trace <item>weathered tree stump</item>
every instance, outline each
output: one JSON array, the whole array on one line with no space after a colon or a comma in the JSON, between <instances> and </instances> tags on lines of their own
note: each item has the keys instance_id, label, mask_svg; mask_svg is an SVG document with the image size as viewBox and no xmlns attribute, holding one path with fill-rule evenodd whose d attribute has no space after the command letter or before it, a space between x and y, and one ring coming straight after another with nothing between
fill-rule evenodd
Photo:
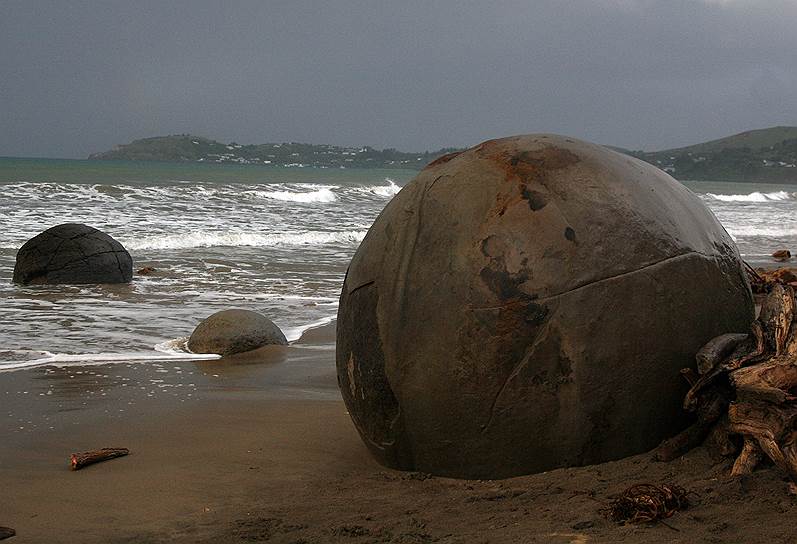
<instances>
[{"instance_id":1,"label":"weathered tree stump","mask_svg":"<svg viewBox=\"0 0 797 544\"><path fill-rule=\"evenodd\" d=\"M88 465L112 459L118 457L129 455L129 450L126 448L105 448L101 449L78 453L73 453L71 456L71 470L78 470Z\"/></svg>"},{"instance_id":2,"label":"weathered tree stump","mask_svg":"<svg viewBox=\"0 0 797 544\"><path fill-rule=\"evenodd\" d=\"M656 459L672 460L711 437L709 446L723 455L737 455L731 474L735 476L751 473L763 458L767 457L795 483L797 483L797 320L795 316L795 295L792 286L773 281L766 284L768 293L763 301L759 318L752 323L749 335L724 335L711 340L696 355L698 377L684 399L684 409L696 413L697 421L679 435L662 443L655 452ZM688 378L690 373L686 369L683 374Z\"/></svg>"}]
</instances>

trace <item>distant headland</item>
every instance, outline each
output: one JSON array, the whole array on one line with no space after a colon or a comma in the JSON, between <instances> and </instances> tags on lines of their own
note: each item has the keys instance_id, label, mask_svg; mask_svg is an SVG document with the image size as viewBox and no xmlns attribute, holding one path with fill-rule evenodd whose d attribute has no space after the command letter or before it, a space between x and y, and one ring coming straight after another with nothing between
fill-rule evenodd
<instances>
[{"instance_id":1,"label":"distant headland","mask_svg":"<svg viewBox=\"0 0 797 544\"><path fill-rule=\"evenodd\" d=\"M644 160L666 171L676 178L682 180L701 180L746 181L783 183L797 183L797 127L784 126L747 131L722 138L684 147L650 152L612 148L616 150Z\"/></svg>"},{"instance_id":2,"label":"distant headland","mask_svg":"<svg viewBox=\"0 0 797 544\"><path fill-rule=\"evenodd\" d=\"M403 152L392 149L379 150L368 146L352 147L298 143L272 143L248 145L221 142L188 134L181 134L140 139L105 152L89 155L90 160L114 160L192 162L268 165L286 167L345 168L396 168L419 169L440 156L459 149L451 148L415 153ZM779 126L743 132L723 138L689 146L657 151L631 150L608 146L617 151L639 158L664 170L680 180L699 180L797 182L797 127Z\"/></svg>"},{"instance_id":3,"label":"distant headland","mask_svg":"<svg viewBox=\"0 0 797 544\"><path fill-rule=\"evenodd\" d=\"M144 161L194 162L265 165L288 167L347 168L397 168L420 169L433 160L456 149L452 148L418 153L401 152L394 149L377 150L368 146L352 147L298 143L273 143L244 145L233 142L225 143L188 134L181 134L140 139L125 145L120 145L109 151L90 155L89 160L121 160Z\"/></svg>"}]
</instances>

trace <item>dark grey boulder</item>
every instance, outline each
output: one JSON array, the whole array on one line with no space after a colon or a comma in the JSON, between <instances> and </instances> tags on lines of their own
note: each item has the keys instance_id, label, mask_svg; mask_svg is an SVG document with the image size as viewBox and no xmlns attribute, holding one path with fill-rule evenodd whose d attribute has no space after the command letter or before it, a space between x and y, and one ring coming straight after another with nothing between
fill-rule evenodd
<instances>
[{"instance_id":1,"label":"dark grey boulder","mask_svg":"<svg viewBox=\"0 0 797 544\"><path fill-rule=\"evenodd\" d=\"M75 223L65 223L48 229L26 242L17 253L12 282L23 284L83 284L128 283L132 278L132 258L120 243L107 234L87 225Z\"/></svg>"},{"instance_id":2,"label":"dark grey boulder","mask_svg":"<svg viewBox=\"0 0 797 544\"><path fill-rule=\"evenodd\" d=\"M213 353L221 355L230 355L250 351L268 345L286 345L287 341L284 335L277 325L261 314L252 311L240 309L232 309L214 313L199 324L191 335L187 344L190 351L197 353Z\"/></svg>"},{"instance_id":3,"label":"dark grey boulder","mask_svg":"<svg viewBox=\"0 0 797 544\"><path fill-rule=\"evenodd\" d=\"M602 462L644 452L684 427L682 404L686 388L679 369L694 366L695 352L709 340L723 333L746 331L753 318L752 298L736 247L718 221L696 196L658 168L600 146L554 135L528 135L489 141L461 153L443 157L428 166L385 207L353 257L342 289L337 326L337 373L341 392L358 431L376 459L390 467L456 477L497 478Z\"/></svg>"}]
</instances>

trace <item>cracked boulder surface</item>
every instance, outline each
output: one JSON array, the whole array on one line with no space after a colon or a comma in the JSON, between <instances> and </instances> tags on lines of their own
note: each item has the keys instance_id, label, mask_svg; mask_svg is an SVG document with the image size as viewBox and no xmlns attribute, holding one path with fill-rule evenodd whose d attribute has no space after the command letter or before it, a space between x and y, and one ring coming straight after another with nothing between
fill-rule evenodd
<instances>
[{"instance_id":1,"label":"cracked boulder surface","mask_svg":"<svg viewBox=\"0 0 797 544\"><path fill-rule=\"evenodd\" d=\"M736 246L714 216L693 193L658 168L600 146L560 136L541 134L492 140L433 162L394 197L374 223L351 262L342 291L337 324L337 373L341 392L360 435L376 459L389 467L463 478L499 478L608 461L647 451L686 426L681 405L686 386L679 374L703 344L720 334L747 331L754 316L752 297Z\"/></svg>"},{"instance_id":2,"label":"cracked boulder surface","mask_svg":"<svg viewBox=\"0 0 797 544\"><path fill-rule=\"evenodd\" d=\"M24 244L17 253L12 282L23 284L88 284L129 283L132 279L132 259L130 255L120 243L107 234L87 225L75 223L66 223L49 228Z\"/></svg>"}]
</instances>

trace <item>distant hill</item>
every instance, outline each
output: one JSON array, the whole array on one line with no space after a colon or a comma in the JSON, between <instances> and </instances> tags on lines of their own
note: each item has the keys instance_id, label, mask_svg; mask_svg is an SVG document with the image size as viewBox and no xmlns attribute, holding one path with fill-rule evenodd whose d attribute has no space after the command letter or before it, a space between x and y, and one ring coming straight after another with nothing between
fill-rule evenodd
<instances>
[{"instance_id":1,"label":"distant hill","mask_svg":"<svg viewBox=\"0 0 797 544\"><path fill-rule=\"evenodd\" d=\"M209 139L190 135L176 135L170 136L154 137L136 140L129 144L115 146L112 150L90 155L89 159L103 160L164 161L197 161L217 152L227 151L225 145Z\"/></svg>"},{"instance_id":2,"label":"distant hill","mask_svg":"<svg viewBox=\"0 0 797 544\"><path fill-rule=\"evenodd\" d=\"M764 129L747 131L723 138L689 146L653 152L637 151L627 151L626 153L646 161L668 172L679 180L710 180L797 183L797 127L780 126Z\"/></svg>"},{"instance_id":3,"label":"distant hill","mask_svg":"<svg viewBox=\"0 0 797 544\"><path fill-rule=\"evenodd\" d=\"M438 157L455 149L443 149L433 152L413 153L400 152L394 149L377 150L367 146L359 147L346 147L297 143L274 143L251 145L243 145L233 142L228 144L197 136L183 134L140 139L125 145L120 145L109 151L89 155L90 160L111 160L193 162L273 165L288 167L355 168L404 168L419 169Z\"/></svg>"},{"instance_id":4,"label":"distant hill","mask_svg":"<svg viewBox=\"0 0 797 544\"><path fill-rule=\"evenodd\" d=\"M379 150L369 147L346 147L297 143L273 143L252 145L230 144L186 134L141 139L117 147L110 151L91 155L89 159L108 160L142 160L272 165L289 167L352 168L397 168L420 169L439 156L457 150L452 148L420 153L408 153L390 149ZM749 131L719 139L693 145L659 151L634 151L611 146L606 147L641 159L663 169L680 180L710 180L797 183L797 127L780 126Z\"/></svg>"},{"instance_id":5,"label":"distant hill","mask_svg":"<svg viewBox=\"0 0 797 544\"><path fill-rule=\"evenodd\" d=\"M641 153L641 151L639 152L635 152L631 150L624 148L616 146L608 145L603 145L603 147L605 147L614 151L625 154L630 155L634 155L634 153Z\"/></svg>"},{"instance_id":6,"label":"distant hill","mask_svg":"<svg viewBox=\"0 0 797 544\"><path fill-rule=\"evenodd\" d=\"M710 153L717 152L727 149L733 149L748 148L752 150L758 150L778 145L785 141L797 139L797 127L779 126L775 127L747 131L730 136L689 146L662 151L661 153Z\"/></svg>"}]
</instances>

